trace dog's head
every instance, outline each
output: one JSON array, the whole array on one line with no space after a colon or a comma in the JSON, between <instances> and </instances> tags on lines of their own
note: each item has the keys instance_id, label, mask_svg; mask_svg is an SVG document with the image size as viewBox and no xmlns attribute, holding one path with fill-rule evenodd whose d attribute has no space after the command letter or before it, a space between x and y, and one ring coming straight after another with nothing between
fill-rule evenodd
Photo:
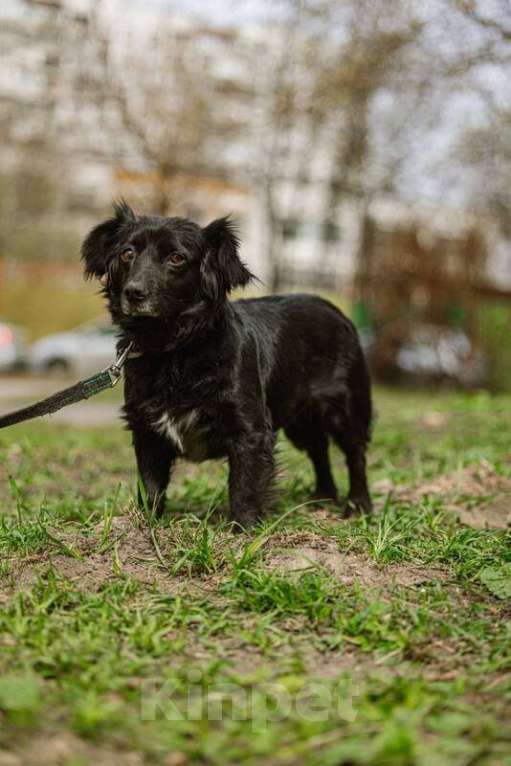
<instances>
[{"instance_id":1,"label":"dog's head","mask_svg":"<svg viewBox=\"0 0 511 766\"><path fill-rule=\"evenodd\" d=\"M204 228L184 218L172 218L137 216L124 201L114 207L115 215L94 228L85 239L81 250L86 276L100 278L115 322L151 317L166 320L176 319L186 312L192 312L199 305L218 306L224 302L228 293L234 288L248 283L253 276L240 259L238 253L239 241L233 225L228 218L217 219Z\"/></svg>"}]
</instances>

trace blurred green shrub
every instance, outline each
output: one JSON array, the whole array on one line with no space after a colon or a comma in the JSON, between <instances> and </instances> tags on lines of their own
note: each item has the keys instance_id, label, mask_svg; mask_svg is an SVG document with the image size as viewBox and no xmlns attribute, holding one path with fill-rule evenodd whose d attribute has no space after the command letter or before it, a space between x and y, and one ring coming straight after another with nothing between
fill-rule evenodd
<instances>
[{"instance_id":1,"label":"blurred green shrub","mask_svg":"<svg viewBox=\"0 0 511 766\"><path fill-rule=\"evenodd\" d=\"M478 341L487 358L488 366L488 387L493 390L500 391L511 391L511 303L493 303L481 304L477 315L478 325Z\"/></svg>"},{"instance_id":2,"label":"blurred green shrub","mask_svg":"<svg viewBox=\"0 0 511 766\"><path fill-rule=\"evenodd\" d=\"M79 287L73 288L56 284L51 280L38 282L13 284L3 287L0 302L0 317L26 329L28 340L32 341L49 333L63 331L104 314L105 310L96 284L87 283Z\"/></svg>"}]
</instances>

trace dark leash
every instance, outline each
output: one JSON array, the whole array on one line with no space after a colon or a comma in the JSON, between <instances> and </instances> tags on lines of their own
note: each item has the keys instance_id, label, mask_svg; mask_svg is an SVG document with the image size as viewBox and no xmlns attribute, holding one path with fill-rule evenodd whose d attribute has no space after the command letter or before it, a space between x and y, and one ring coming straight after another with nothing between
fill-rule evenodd
<instances>
[{"instance_id":1,"label":"dark leash","mask_svg":"<svg viewBox=\"0 0 511 766\"><path fill-rule=\"evenodd\" d=\"M98 373L67 388L39 402L0 417L0 429L8 427L31 419L51 414L67 406L87 399L115 386L120 379L123 367L134 344L130 343L119 355L114 363Z\"/></svg>"}]
</instances>

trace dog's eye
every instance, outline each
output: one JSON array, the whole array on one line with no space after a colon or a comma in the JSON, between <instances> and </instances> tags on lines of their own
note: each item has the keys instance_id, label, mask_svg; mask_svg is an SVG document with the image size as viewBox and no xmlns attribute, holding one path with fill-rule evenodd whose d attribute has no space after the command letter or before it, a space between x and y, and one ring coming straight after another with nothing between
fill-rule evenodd
<instances>
[{"instance_id":1,"label":"dog's eye","mask_svg":"<svg viewBox=\"0 0 511 766\"><path fill-rule=\"evenodd\" d=\"M173 265L180 265L184 263L185 262L185 258L181 255L178 253L172 253L172 254L168 256L168 261Z\"/></svg>"},{"instance_id":2,"label":"dog's eye","mask_svg":"<svg viewBox=\"0 0 511 766\"><path fill-rule=\"evenodd\" d=\"M135 255L135 250L131 247L126 247L128 248L124 248L120 255L121 260L125 263L129 263Z\"/></svg>"}]
</instances>

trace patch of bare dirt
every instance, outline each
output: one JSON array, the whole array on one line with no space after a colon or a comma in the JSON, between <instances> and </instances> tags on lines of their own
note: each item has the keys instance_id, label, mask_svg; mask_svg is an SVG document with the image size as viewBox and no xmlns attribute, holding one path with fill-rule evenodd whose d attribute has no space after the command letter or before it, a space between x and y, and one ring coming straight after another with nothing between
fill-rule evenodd
<instances>
[{"instance_id":1,"label":"patch of bare dirt","mask_svg":"<svg viewBox=\"0 0 511 766\"><path fill-rule=\"evenodd\" d=\"M71 762L93 763L97 766L117 766L121 763L125 766L142 766L146 762L143 756L137 752L117 750L112 747L97 745L83 740L68 732L54 733L49 732L44 734L34 735L8 751L0 751L0 766L63 766Z\"/></svg>"},{"instance_id":2,"label":"patch of bare dirt","mask_svg":"<svg viewBox=\"0 0 511 766\"><path fill-rule=\"evenodd\" d=\"M10 595L15 591L29 587L35 583L41 573L51 564L55 571L70 581L80 590L96 591L107 582L121 575L126 575L148 585L164 583L167 589L178 589L184 585L183 579L174 578L161 566L147 528L138 527L131 515L123 517L114 517L109 535L102 540L102 522L94 529L93 534L81 535L75 532L56 531L54 535L76 555L54 552L31 556L23 560L13 559L13 567L8 578L13 584L8 590ZM4 590L3 598L7 599L7 595ZM0 593L0 604L3 597Z\"/></svg>"},{"instance_id":3,"label":"patch of bare dirt","mask_svg":"<svg viewBox=\"0 0 511 766\"><path fill-rule=\"evenodd\" d=\"M285 572L300 572L316 568L324 569L337 580L346 585L360 584L365 587L388 587L394 584L406 586L410 586L433 580L444 579L448 576L443 570L421 567L411 564L401 564L380 568L367 556L353 552L343 552L339 550L338 543L332 539L326 539L312 533L301 533L294 535L282 535L279 541L273 540L281 545L268 553L265 560L268 567Z\"/></svg>"},{"instance_id":4,"label":"patch of bare dirt","mask_svg":"<svg viewBox=\"0 0 511 766\"><path fill-rule=\"evenodd\" d=\"M77 559L64 555L52 556L52 564L62 575L87 590L96 589L106 581L121 573L146 583L151 584L162 577L162 573L158 566L156 554L147 529L136 526L131 517L115 517L112 521L112 529L106 546L101 550L102 522L94 529L95 534L82 546L83 559Z\"/></svg>"},{"instance_id":5,"label":"patch of bare dirt","mask_svg":"<svg viewBox=\"0 0 511 766\"><path fill-rule=\"evenodd\" d=\"M477 528L505 528L511 525L511 479L498 474L487 461L482 460L475 465L436 478L411 489L405 488L396 490L400 498L412 501L419 501L426 495L441 495L445 500L446 509L456 515L462 523Z\"/></svg>"}]
</instances>

